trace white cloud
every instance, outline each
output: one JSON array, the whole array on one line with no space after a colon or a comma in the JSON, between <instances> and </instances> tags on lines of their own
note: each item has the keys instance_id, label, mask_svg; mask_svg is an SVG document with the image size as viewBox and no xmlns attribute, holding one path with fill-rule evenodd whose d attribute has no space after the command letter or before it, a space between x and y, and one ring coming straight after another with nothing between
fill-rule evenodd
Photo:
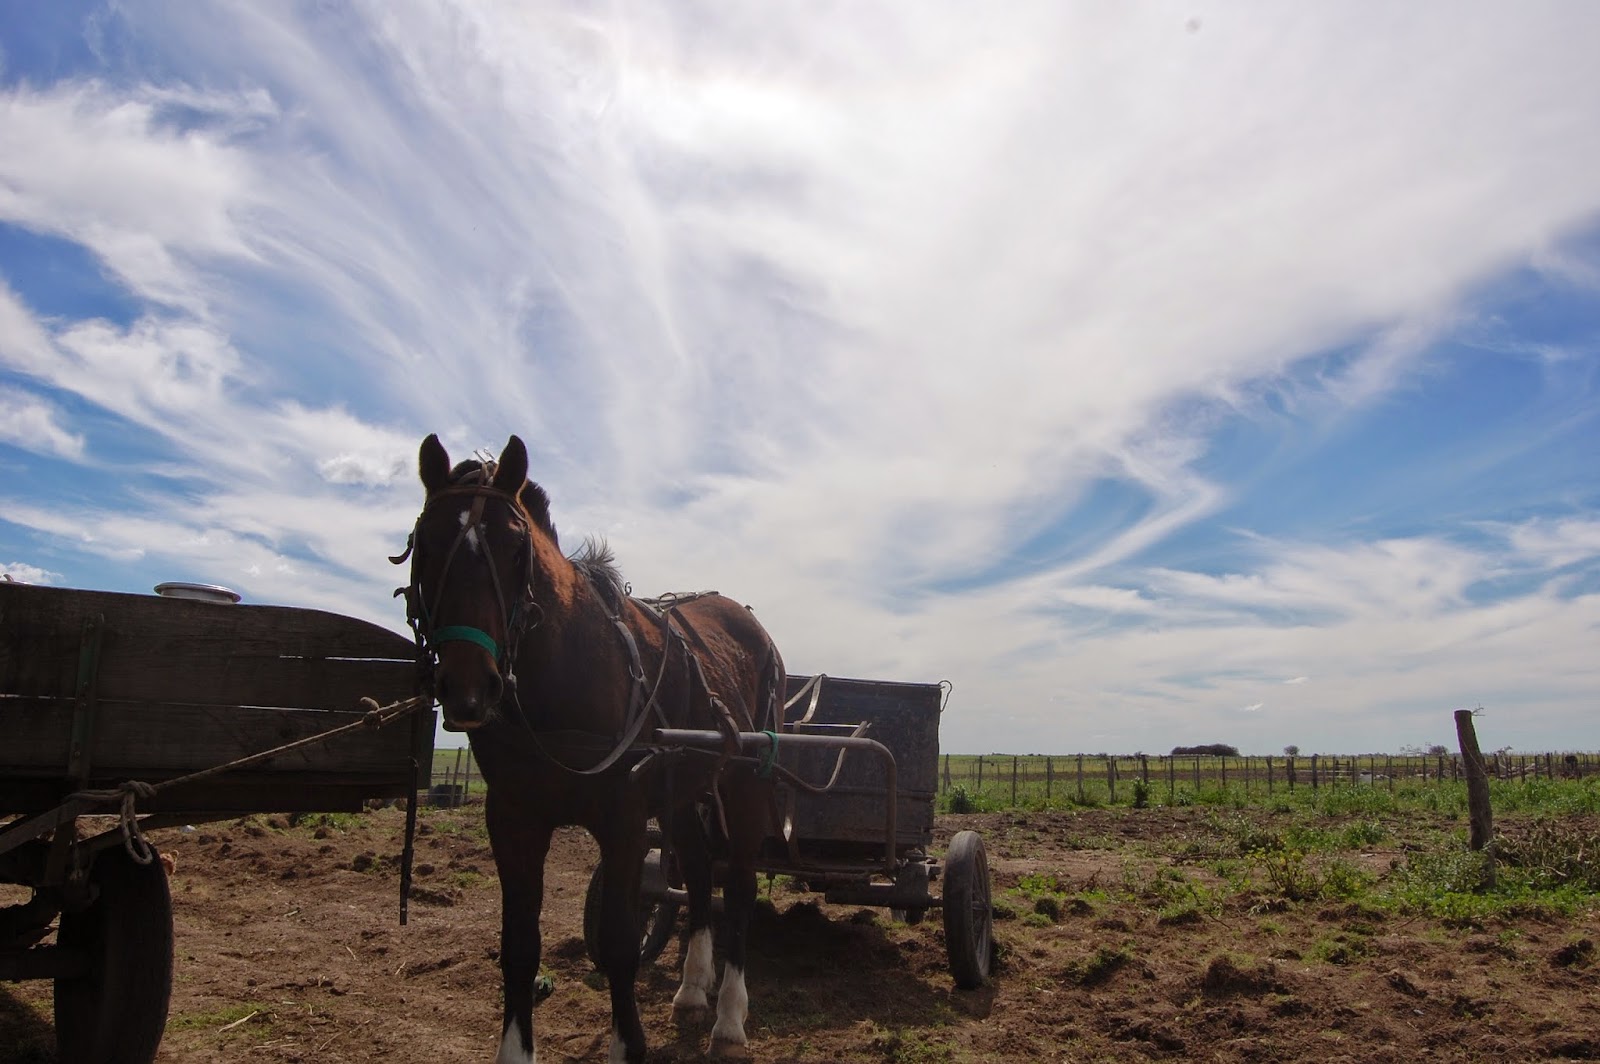
<instances>
[{"instance_id":1,"label":"white cloud","mask_svg":"<svg viewBox=\"0 0 1600 1064\"><path fill-rule=\"evenodd\" d=\"M162 482L139 481L133 515L83 506L66 521L15 487L6 519L106 555L189 565L262 594L398 620L387 562L420 502L408 475L417 439L440 430L457 450L523 433L564 530L607 532L641 591L700 584L752 599L797 668L956 680L947 746L991 745L993 712L1014 712L1019 745L1057 749L1103 716L1135 747L1209 712L1271 701L1273 725L1430 704L1441 686L1492 699L1513 674L1566 710L1590 675L1566 626L1586 624L1594 603L1537 591L1487 606L1472 597L1482 582L1592 557L1592 518L1507 525L1506 549L1464 547L1443 533L1288 543L1258 537L1237 565L1148 564L1146 554L1224 510L1243 488L1201 460L1224 416L1289 417L1311 425L1378 402L1404 383L1477 286L1520 264L1583 282L1561 240L1600 212L1600 98L1590 52L1600 8L1355 4L1285 13L1270 5L1206 13L1199 34L1161 7L1014 6L984 23L926 4L830 12L767 6L759 15L482 2L325 11L263 5L117 11L162 58L163 81L81 80L0 92L0 220L82 244L140 305L130 321L47 319L0 286L0 361L30 382L95 404L163 441ZM1127 505L1108 520L1098 494L1111 483Z\"/></svg>"},{"instance_id":2,"label":"white cloud","mask_svg":"<svg viewBox=\"0 0 1600 1064\"><path fill-rule=\"evenodd\" d=\"M1600 520L1572 518L1568 519L1539 519L1506 529L1507 537L1519 561L1542 567L1562 567L1600 557Z\"/></svg>"},{"instance_id":3,"label":"white cloud","mask_svg":"<svg viewBox=\"0 0 1600 1064\"><path fill-rule=\"evenodd\" d=\"M60 424L61 412L55 406L25 392L0 384L0 440L26 450L73 459L83 456L85 441L82 434L72 432Z\"/></svg>"},{"instance_id":4,"label":"white cloud","mask_svg":"<svg viewBox=\"0 0 1600 1064\"><path fill-rule=\"evenodd\" d=\"M0 565L0 573L6 578L20 583L38 585L49 585L61 579L61 574L39 567L21 562L13 562Z\"/></svg>"}]
</instances>

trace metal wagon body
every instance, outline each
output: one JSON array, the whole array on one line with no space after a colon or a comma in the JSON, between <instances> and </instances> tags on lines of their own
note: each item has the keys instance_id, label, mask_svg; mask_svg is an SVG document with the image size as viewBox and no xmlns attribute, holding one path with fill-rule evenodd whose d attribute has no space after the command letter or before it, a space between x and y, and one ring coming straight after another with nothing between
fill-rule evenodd
<instances>
[{"instance_id":1,"label":"metal wagon body","mask_svg":"<svg viewBox=\"0 0 1600 1064\"><path fill-rule=\"evenodd\" d=\"M759 870L769 875L785 875L834 903L884 906L911 923L919 922L931 907L943 910L950 970L958 986L969 989L981 985L989 975L992 944L991 888L985 850L979 833L966 830L955 835L942 860L932 854L939 749L938 727L947 688L942 685L790 675L787 686L791 704L780 731L741 733L742 751L775 761L779 771L777 830L764 841ZM652 960L671 938L678 907L687 900L669 857L654 849L646 860L641 955ZM719 733L658 730L654 737L661 746L694 745L715 749L725 741ZM599 868L592 879L585 928L592 958L596 954Z\"/></svg>"},{"instance_id":2,"label":"metal wagon body","mask_svg":"<svg viewBox=\"0 0 1600 1064\"><path fill-rule=\"evenodd\" d=\"M389 728L357 728L321 744L301 746L239 770L186 780L197 773L351 724L376 722L369 707L406 699L416 683L412 641L361 620L310 609L241 605L0 583L0 881L31 889L29 901L0 908L0 979L53 978L59 1055L62 1062L149 1061L159 1043L170 993L172 942L170 895L161 861L144 862L139 830L268 812L356 811L372 799L411 798L431 768L433 714L424 710ZM112 826L95 834L86 815L116 813ZM54 942L46 941L59 916Z\"/></svg>"}]
</instances>

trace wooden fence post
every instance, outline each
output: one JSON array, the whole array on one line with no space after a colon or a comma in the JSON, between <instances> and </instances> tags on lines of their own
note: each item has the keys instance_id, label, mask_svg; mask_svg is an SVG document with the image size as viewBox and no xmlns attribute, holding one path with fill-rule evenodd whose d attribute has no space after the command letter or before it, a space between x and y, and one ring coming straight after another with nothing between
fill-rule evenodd
<instances>
[{"instance_id":1,"label":"wooden fence post","mask_svg":"<svg viewBox=\"0 0 1600 1064\"><path fill-rule=\"evenodd\" d=\"M1017 755L1013 755L1013 760L1011 778L1011 805L1014 809L1017 805L1018 789L1018 767L1019 759Z\"/></svg>"},{"instance_id":2,"label":"wooden fence post","mask_svg":"<svg viewBox=\"0 0 1600 1064\"><path fill-rule=\"evenodd\" d=\"M1083 754L1077 755L1077 788L1078 800L1080 805L1084 804L1085 799L1084 786L1083 763Z\"/></svg>"},{"instance_id":3,"label":"wooden fence post","mask_svg":"<svg viewBox=\"0 0 1600 1064\"><path fill-rule=\"evenodd\" d=\"M1456 710L1454 716L1463 765L1466 774L1470 824L1470 849L1485 852L1485 876L1487 885L1493 888L1495 881L1495 869L1493 851L1492 813L1488 781L1486 777L1484 761L1473 726L1471 710Z\"/></svg>"},{"instance_id":4,"label":"wooden fence post","mask_svg":"<svg viewBox=\"0 0 1600 1064\"><path fill-rule=\"evenodd\" d=\"M1311 779L1313 790L1319 789L1319 775L1318 766L1319 756L1315 754L1311 756Z\"/></svg>"}]
</instances>

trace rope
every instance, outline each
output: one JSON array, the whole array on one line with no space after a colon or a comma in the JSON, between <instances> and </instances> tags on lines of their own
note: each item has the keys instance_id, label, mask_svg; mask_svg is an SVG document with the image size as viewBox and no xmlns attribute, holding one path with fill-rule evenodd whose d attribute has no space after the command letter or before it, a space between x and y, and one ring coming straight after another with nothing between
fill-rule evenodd
<instances>
[{"instance_id":1,"label":"rope","mask_svg":"<svg viewBox=\"0 0 1600 1064\"><path fill-rule=\"evenodd\" d=\"M768 730L761 733L768 737L770 745L764 754L757 770L758 777L766 779L771 777L778 753L779 735L776 731Z\"/></svg>"},{"instance_id":2,"label":"rope","mask_svg":"<svg viewBox=\"0 0 1600 1064\"><path fill-rule=\"evenodd\" d=\"M156 855L140 829L136 805L138 799L150 800L162 791L258 763L292 750L318 744L359 729L379 727L406 716L431 703L431 696L421 695L380 707L374 699L363 697L360 703L368 709L358 721L217 766L155 784L131 779L112 789L79 791L67 796L66 801L78 800L103 803L119 802L120 825L126 852L139 865L148 865Z\"/></svg>"}]
</instances>

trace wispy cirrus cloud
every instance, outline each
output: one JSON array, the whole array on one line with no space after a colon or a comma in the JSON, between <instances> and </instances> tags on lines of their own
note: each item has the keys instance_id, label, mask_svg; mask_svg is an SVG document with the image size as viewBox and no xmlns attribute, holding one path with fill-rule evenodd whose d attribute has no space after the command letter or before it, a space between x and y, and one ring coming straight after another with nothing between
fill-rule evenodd
<instances>
[{"instance_id":1,"label":"wispy cirrus cloud","mask_svg":"<svg viewBox=\"0 0 1600 1064\"><path fill-rule=\"evenodd\" d=\"M2 492L10 554L105 580L193 575L397 622L387 562L418 504L410 470L417 439L439 430L456 455L523 433L564 530L606 532L641 590L706 583L755 599L797 668L954 680L972 713L947 719L947 745L1007 741L1043 750L1069 745L1084 719L1109 713L1130 747L1245 706L1261 743L1333 706L1350 727L1422 710L1450 690L1542 691L1529 736L1573 718L1591 677L1564 625L1586 625L1595 499L1583 472L1595 353L1579 327L1544 335L1494 302L1506 276L1527 274L1550 291L1581 291L1594 270L1600 92L1586 47L1600 15L1566 6L1358 5L1315 10L1013 7L978 26L951 9L908 5L827 13L778 5L754 15L666 6L604 11L486 1L332 8L156 4L97 10L98 64L34 74L15 56L0 83L0 225L86 252L107 306L53 311L39 274L0 262L0 396L24 473ZM1429 406L1471 372L1487 381L1460 409L1519 403L1494 427L1469 433ZM69 501L51 498L62 465L106 483ZM1468 365L1457 347L1516 361Z\"/></svg>"}]
</instances>

